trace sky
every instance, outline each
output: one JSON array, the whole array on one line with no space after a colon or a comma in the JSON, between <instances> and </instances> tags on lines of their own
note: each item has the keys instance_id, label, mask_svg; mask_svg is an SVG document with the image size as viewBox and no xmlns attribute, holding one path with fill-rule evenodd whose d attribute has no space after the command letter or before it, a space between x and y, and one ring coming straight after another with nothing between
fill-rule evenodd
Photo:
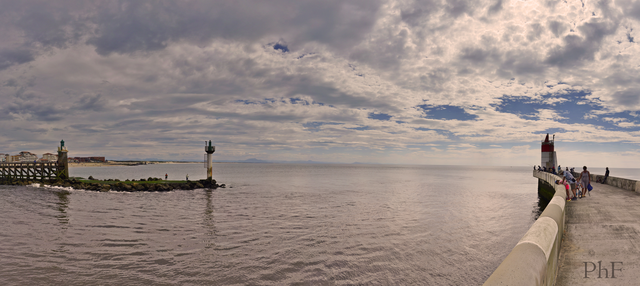
<instances>
[{"instance_id":1,"label":"sky","mask_svg":"<svg viewBox=\"0 0 640 286\"><path fill-rule=\"evenodd\" d=\"M0 153L53 152L64 139L70 156L104 156L109 159L203 160L204 141L211 140L216 147L213 161L239 161L251 159L274 161L311 161L346 163L531 166L540 164L540 143L548 132L553 135L560 165L635 168L640 160L640 48L640 0L561 1L485 0L314 0L72 1L74 0L0 1Z\"/></svg>"}]
</instances>

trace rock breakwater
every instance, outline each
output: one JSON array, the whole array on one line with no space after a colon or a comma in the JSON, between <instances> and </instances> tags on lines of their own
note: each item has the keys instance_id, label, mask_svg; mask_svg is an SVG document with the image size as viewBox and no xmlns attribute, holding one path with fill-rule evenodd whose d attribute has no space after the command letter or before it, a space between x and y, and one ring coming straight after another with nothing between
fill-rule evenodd
<instances>
[{"instance_id":1,"label":"rock breakwater","mask_svg":"<svg viewBox=\"0 0 640 286\"><path fill-rule=\"evenodd\" d=\"M168 182L159 180L151 180L145 179L128 181L122 181L110 179L101 181L95 180L82 180L73 178L68 180L59 180L46 182L26 180L14 180L0 179L0 184L5 185L20 185L24 186L28 185L39 184L43 186L47 186L71 188L81 190L86 190L106 192L109 191L132 192L166 192L176 190L210 189L225 188L225 184L217 184L216 180L182 181L172 181Z\"/></svg>"}]
</instances>

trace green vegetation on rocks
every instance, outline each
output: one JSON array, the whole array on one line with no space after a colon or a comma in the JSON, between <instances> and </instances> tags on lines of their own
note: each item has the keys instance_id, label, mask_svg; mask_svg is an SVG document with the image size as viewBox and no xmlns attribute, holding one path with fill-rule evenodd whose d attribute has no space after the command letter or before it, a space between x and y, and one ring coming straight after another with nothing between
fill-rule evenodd
<instances>
[{"instance_id":1,"label":"green vegetation on rocks","mask_svg":"<svg viewBox=\"0 0 640 286\"><path fill-rule=\"evenodd\" d=\"M151 178L139 180L127 181L122 181L110 179L106 180L86 180L74 178L67 180L58 180L49 182L45 182L26 180L13 180L0 178L0 184L7 185L23 185L21 186L36 184L47 185L59 187L97 191L146 192L165 192L175 190L189 190L207 188L207 189L226 188L225 184L220 185L214 180L210 181L206 180L192 181L166 181L156 178Z\"/></svg>"}]
</instances>

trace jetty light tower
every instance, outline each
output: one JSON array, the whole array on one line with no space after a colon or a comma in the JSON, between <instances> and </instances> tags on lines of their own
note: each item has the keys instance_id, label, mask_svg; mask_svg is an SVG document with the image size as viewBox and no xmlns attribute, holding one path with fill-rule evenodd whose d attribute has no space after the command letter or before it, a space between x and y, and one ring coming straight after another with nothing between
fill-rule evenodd
<instances>
[{"instance_id":1,"label":"jetty light tower","mask_svg":"<svg viewBox=\"0 0 640 286\"><path fill-rule=\"evenodd\" d=\"M66 147L65 148L65 144L64 140L61 140L60 145L58 148L58 160L57 158L58 169L57 178L65 180L69 178L68 163L68 159L67 155L68 151Z\"/></svg>"},{"instance_id":2,"label":"jetty light tower","mask_svg":"<svg viewBox=\"0 0 640 286\"><path fill-rule=\"evenodd\" d=\"M541 148L541 166L543 166L549 169L552 167L557 168L558 164L556 153L554 149L554 143L555 135L554 135L552 140L549 139L549 135L548 132L545 139L542 143Z\"/></svg>"},{"instance_id":3,"label":"jetty light tower","mask_svg":"<svg viewBox=\"0 0 640 286\"><path fill-rule=\"evenodd\" d=\"M205 141L205 147L206 157L207 165L206 163L207 173L207 179L210 183L212 180L212 155L215 151L215 146L211 146L211 140L208 141L208 147L207 145L207 141Z\"/></svg>"}]
</instances>

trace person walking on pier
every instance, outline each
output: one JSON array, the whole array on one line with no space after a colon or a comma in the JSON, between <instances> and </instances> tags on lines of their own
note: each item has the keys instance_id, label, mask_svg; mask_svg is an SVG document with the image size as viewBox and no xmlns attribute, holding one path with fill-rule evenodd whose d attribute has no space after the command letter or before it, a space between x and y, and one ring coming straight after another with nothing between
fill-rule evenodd
<instances>
[{"instance_id":1,"label":"person walking on pier","mask_svg":"<svg viewBox=\"0 0 640 286\"><path fill-rule=\"evenodd\" d=\"M586 166L583 166L583 173L582 171L578 180L580 181L581 185L581 189L582 193L581 196L582 198L586 197L586 193L589 185L590 185L590 172L588 171Z\"/></svg>"}]
</instances>

